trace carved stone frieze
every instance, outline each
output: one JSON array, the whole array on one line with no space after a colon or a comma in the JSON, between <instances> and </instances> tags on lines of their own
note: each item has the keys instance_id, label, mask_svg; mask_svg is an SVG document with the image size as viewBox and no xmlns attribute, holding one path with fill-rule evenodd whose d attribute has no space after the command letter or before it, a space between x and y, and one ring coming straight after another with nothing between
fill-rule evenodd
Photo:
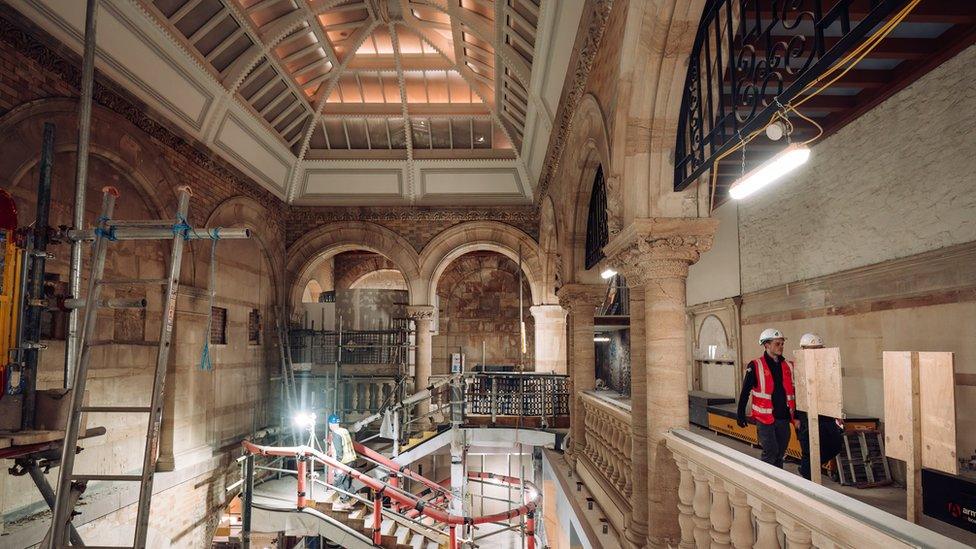
<instances>
[{"instance_id":1,"label":"carved stone frieze","mask_svg":"<svg viewBox=\"0 0 976 549\"><path fill-rule=\"evenodd\" d=\"M436 312L434 307L429 305L409 305L407 308L407 314L409 318L416 320L432 320L434 317Z\"/></svg>"},{"instance_id":2,"label":"carved stone frieze","mask_svg":"<svg viewBox=\"0 0 976 549\"><path fill-rule=\"evenodd\" d=\"M583 41L575 57L572 81L565 83L546 155L545 167L540 177L536 201L537 207L541 206L541 202L547 194L549 185L557 172L570 128L579 103L584 94L587 80L605 31L614 0L591 0L587 26Z\"/></svg>"},{"instance_id":3,"label":"carved stone frieze","mask_svg":"<svg viewBox=\"0 0 976 549\"><path fill-rule=\"evenodd\" d=\"M698 261L700 255L711 248L718 220L710 218L650 218L637 220L616 236L604 249L611 265L631 283L640 284L648 280L664 278L686 278L689 266Z\"/></svg>"}]
</instances>

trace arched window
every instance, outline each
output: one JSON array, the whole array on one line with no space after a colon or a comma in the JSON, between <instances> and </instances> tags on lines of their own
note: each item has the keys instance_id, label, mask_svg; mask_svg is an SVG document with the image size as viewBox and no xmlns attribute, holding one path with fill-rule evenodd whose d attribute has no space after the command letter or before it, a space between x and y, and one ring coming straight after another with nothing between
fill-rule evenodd
<instances>
[{"instance_id":1,"label":"arched window","mask_svg":"<svg viewBox=\"0 0 976 549\"><path fill-rule=\"evenodd\" d=\"M585 268L589 269L596 265L604 257L603 248L608 242L609 234L607 220L607 197L602 166L598 166L593 185L588 210L587 227L585 247Z\"/></svg>"}]
</instances>

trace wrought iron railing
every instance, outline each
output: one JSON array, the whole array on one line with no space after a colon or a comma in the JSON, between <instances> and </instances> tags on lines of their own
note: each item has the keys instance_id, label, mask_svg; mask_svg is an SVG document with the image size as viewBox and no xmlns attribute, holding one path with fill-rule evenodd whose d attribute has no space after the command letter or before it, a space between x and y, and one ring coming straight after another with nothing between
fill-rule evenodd
<instances>
[{"instance_id":1,"label":"wrought iron railing","mask_svg":"<svg viewBox=\"0 0 976 549\"><path fill-rule=\"evenodd\" d=\"M465 415L538 417L551 418L569 415L569 403L568 376L564 375L531 373L472 373L464 375L464 397Z\"/></svg>"},{"instance_id":2,"label":"wrought iron railing","mask_svg":"<svg viewBox=\"0 0 976 549\"><path fill-rule=\"evenodd\" d=\"M409 334L407 330L342 331L341 364L407 364L410 347ZM291 345L292 359L293 363L334 364L339 357L339 332L302 329L292 329L289 333L289 340Z\"/></svg>"},{"instance_id":3,"label":"wrought iron railing","mask_svg":"<svg viewBox=\"0 0 976 549\"><path fill-rule=\"evenodd\" d=\"M608 242L609 238L606 189L603 170L601 165L597 170L594 180L588 207L587 230L585 244L585 268L589 269L596 265L604 257L603 248Z\"/></svg>"},{"instance_id":4,"label":"wrought iron railing","mask_svg":"<svg viewBox=\"0 0 976 549\"><path fill-rule=\"evenodd\" d=\"M907 0L870 0L870 11L863 15L852 11L853 0L709 0L703 14L689 61L683 94L676 141L674 187L676 191L682 190L711 168L717 157L726 153L748 134L764 127L779 110L799 96L805 88L858 44L886 17L905 4Z\"/></svg>"}]
</instances>

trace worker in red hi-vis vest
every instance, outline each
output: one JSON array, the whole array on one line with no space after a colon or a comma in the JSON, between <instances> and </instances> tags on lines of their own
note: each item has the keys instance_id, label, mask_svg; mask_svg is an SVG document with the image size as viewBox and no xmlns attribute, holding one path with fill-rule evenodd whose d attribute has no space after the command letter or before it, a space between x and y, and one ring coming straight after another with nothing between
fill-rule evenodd
<instances>
[{"instance_id":1,"label":"worker in red hi-vis vest","mask_svg":"<svg viewBox=\"0 0 976 549\"><path fill-rule=\"evenodd\" d=\"M762 448L762 461L781 468L791 436L790 424L794 421L795 407L795 395L792 364L783 357L785 338L779 330L767 328L760 334L760 343L764 348L764 354L748 364L738 403L737 424L741 427L747 426L745 411L747 398L751 396L751 416L756 423L758 438Z\"/></svg>"}]
</instances>

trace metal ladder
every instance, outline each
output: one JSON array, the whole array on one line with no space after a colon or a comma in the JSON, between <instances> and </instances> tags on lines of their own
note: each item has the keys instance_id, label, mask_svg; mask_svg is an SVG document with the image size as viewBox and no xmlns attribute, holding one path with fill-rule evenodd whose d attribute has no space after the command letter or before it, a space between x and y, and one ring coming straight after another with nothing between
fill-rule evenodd
<instances>
[{"instance_id":1,"label":"metal ladder","mask_svg":"<svg viewBox=\"0 0 976 549\"><path fill-rule=\"evenodd\" d=\"M276 308L275 314L276 320L276 329L278 340L281 377L284 398L282 416L290 419L298 409L297 386L295 380L287 322L285 316ZM291 435L292 443L296 445L302 444L292 424L284 430Z\"/></svg>"},{"instance_id":2,"label":"metal ladder","mask_svg":"<svg viewBox=\"0 0 976 549\"><path fill-rule=\"evenodd\" d=\"M133 544L134 549L142 549L146 547L154 474L157 462L165 380L172 335L184 242L191 239L232 239L249 238L250 232L246 229L226 229L214 228L194 230L186 222L189 201L191 194L189 186L178 188L178 208L173 220L114 221L112 217L119 192L113 187L103 187L102 211L95 229L67 231L69 240L94 240L91 267L83 309L80 348L74 370L74 383L71 396L71 411L65 434L51 528L42 546L48 549L68 547L66 536L77 500L89 481L139 482L139 496ZM112 300L101 300L102 287L109 286L165 285L166 289L150 404L145 406L87 406L84 399L89 365L95 344L94 339L98 309L112 306ZM78 475L74 473L75 457L82 415L87 412L128 414L139 413L148 415L146 440L141 474ZM107 249L113 242L128 240L170 240L172 244L167 279L103 279Z\"/></svg>"}]
</instances>

